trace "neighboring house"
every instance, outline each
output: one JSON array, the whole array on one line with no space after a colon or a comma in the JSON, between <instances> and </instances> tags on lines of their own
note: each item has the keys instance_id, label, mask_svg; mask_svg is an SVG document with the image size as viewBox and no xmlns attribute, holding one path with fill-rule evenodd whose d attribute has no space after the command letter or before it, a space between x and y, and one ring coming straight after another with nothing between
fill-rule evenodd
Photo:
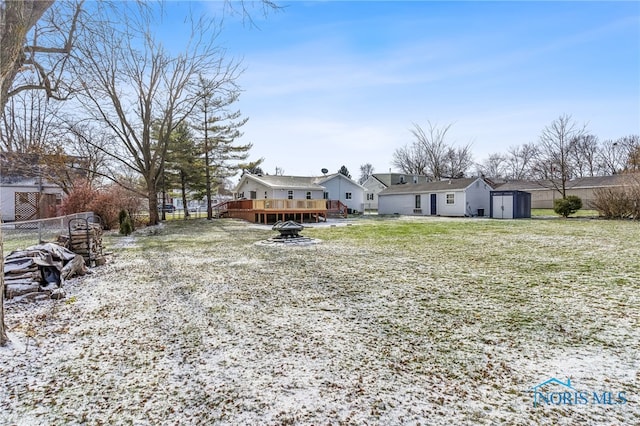
<instances>
[{"instance_id":1,"label":"neighboring house","mask_svg":"<svg viewBox=\"0 0 640 426\"><path fill-rule=\"evenodd\" d=\"M622 187L633 183L633 179L629 175L622 174L618 175L578 178L568 181L566 185L567 190L566 194L579 196L583 203L583 208L587 209L592 208L591 202L595 199L595 190L602 188L607 188ZM562 198L560 192L553 188L552 189L550 184L543 181L526 181L521 180L503 183L497 186L495 190L505 191L512 190L525 191L531 193L531 208L542 208L549 209L553 208L554 200Z\"/></svg>"},{"instance_id":2,"label":"neighboring house","mask_svg":"<svg viewBox=\"0 0 640 426\"><path fill-rule=\"evenodd\" d=\"M294 220L300 222L326 220L327 216L327 202L324 198L325 188L313 182L313 178L305 177L270 175L255 175L246 172L241 178L234 192L234 200L221 203L215 207L221 216L237 218L258 223L273 223L279 220Z\"/></svg>"},{"instance_id":3,"label":"neighboring house","mask_svg":"<svg viewBox=\"0 0 640 426\"><path fill-rule=\"evenodd\" d=\"M8 176L2 175L0 179L0 210L3 222L20 221L48 218L57 216L59 206L63 197L63 190L58 186L45 181L41 182L39 178L30 177Z\"/></svg>"},{"instance_id":4,"label":"neighboring house","mask_svg":"<svg viewBox=\"0 0 640 426\"><path fill-rule=\"evenodd\" d=\"M346 205L349 213L354 212L359 212L363 211L365 188L346 176L340 173L333 174L315 178L313 181L324 188L324 193L323 198L329 200L337 200Z\"/></svg>"},{"instance_id":5,"label":"neighboring house","mask_svg":"<svg viewBox=\"0 0 640 426\"><path fill-rule=\"evenodd\" d=\"M254 175L246 172L241 178L234 191L234 197L238 199L305 199L309 200L316 199L324 199L325 187L313 182L313 178L307 177L290 176L268 175Z\"/></svg>"},{"instance_id":6,"label":"neighboring house","mask_svg":"<svg viewBox=\"0 0 640 426\"><path fill-rule=\"evenodd\" d=\"M460 178L433 182L409 183L402 185L392 185L378 194L378 214L386 214L416 215L425 216L485 216L489 214L490 200L490 192L493 188L483 178Z\"/></svg>"},{"instance_id":7,"label":"neighboring house","mask_svg":"<svg viewBox=\"0 0 640 426\"><path fill-rule=\"evenodd\" d=\"M378 210L378 194L387 188L393 185L398 185L410 183L427 182L427 176L422 176L410 175L402 173L375 173L370 176L362 185L365 191L365 210Z\"/></svg>"}]
</instances>

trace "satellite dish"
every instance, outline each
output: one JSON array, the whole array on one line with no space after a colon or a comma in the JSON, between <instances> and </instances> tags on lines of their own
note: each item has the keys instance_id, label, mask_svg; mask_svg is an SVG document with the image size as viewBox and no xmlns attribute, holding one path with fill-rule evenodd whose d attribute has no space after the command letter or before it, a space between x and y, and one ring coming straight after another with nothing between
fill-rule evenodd
<instances>
[{"instance_id":1,"label":"satellite dish","mask_svg":"<svg viewBox=\"0 0 640 426\"><path fill-rule=\"evenodd\" d=\"M323 169L322 167L321 172L326 175L328 173L328 169L324 168Z\"/></svg>"}]
</instances>

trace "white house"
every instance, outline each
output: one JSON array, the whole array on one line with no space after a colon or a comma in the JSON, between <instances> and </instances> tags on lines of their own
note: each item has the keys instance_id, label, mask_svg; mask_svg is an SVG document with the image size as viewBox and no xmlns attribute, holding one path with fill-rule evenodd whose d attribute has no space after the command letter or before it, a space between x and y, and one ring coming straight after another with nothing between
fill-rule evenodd
<instances>
[{"instance_id":1,"label":"white house","mask_svg":"<svg viewBox=\"0 0 640 426\"><path fill-rule=\"evenodd\" d=\"M387 188L393 185L398 185L412 183L426 182L427 178L425 176L409 175L402 173L375 173L368 177L366 181L362 185L365 190L365 210L378 210L378 194Z\"/></svg>"},{"instance_id":2,"label":"white house","mask_svg":"<svg viewBox=\"0 0 640 426\"><path fill-rule=\"evenodd\" d=\"M268 175L257 175L245 173L240 179L234 191L235 199L324 199L325 187L313 182L313 178L307 177Z\"/></svg>"},{"instance_id":3,"label":"white house","mask_svg":"<svg viewBox=\"0 0 640 426\"><path fill-rule=\"evenodd\" d=\"M460 178L433 182L411 183L390 186L378 194L378 214L384 214L456 216L488 216L490 207L490 192L493 188L482 178Z\"/></svg>"},{"instance_id":4,"label":"white house","mask_svg":"<svg viewBox=\"0 0 640 426\"><path fill-rule=\"evenodd\" d=\"M345 205L351 211L363 211L364 196L365 188L341 173L335 173L335 174L318 177L313 181L324 188L324 193L323 197L328 200L338 200Z\"/></svg>"},{"instance_id":5,"label":"white house","mask_svg":"<svg viewBox=\"0 0 640 426\"><path fill-rule=\"evenodd\" d=\"M63 191L59 186L43 181L39 178L30 177L32 178L2 176L0 183L0 210L2 217L2 221L21 221L53 217L57 216L59 206L63 197Z\"/></svg>"}]
</instances>

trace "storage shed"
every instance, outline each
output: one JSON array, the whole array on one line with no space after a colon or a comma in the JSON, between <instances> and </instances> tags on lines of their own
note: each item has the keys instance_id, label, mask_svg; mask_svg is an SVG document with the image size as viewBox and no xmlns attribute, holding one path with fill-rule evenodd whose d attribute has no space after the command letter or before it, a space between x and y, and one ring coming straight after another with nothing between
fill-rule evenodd
<instances>
[{"instance_id":1,"label":"storage shed","mask_svg":"<svg viewBox=\"0 0 640 426\"><path fill-rule=\"evenodd\" d=\"M531 218L531 193L523 191L513 190L506 190L502 191L490 191L490 217L493 218L508 219L527 218Z\"/></svg>"}]
</instances>

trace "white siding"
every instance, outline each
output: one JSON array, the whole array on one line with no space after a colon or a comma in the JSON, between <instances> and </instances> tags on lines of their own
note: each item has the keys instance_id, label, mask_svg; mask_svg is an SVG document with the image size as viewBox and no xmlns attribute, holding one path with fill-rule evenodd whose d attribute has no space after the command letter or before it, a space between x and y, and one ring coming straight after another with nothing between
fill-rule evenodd
<instances>
[{"instance_id":1,"label":"white siding","mask_svg":"<svg viewBox=\"0 0 640 426\"><path fill-rule=\"evenodd\" d=\"M436 194L436 215L445 216L473 216L477 215L479 209L484 209L484 215L489 215L490 193L491 189L488 184L482 180L478 179L465 189L460 189L429 191L418 193L388 194L383 194L379 197L378 204L378 213L383 214L420 215L427 216L431 214L431 194ZM415 211L415 196L419 194L421 197L421 203L420 211ZM448 195L452 196L453 204L447 204Z\"/></svg>"},{"instance_id":2,"label":"white siding","mask_svg":"<svg viewBox=\"0 0 640 426\"><path fill-rule=\"evenodd\" d=\"M52 186L49 184L44 184L42 190L39 190L39 186L27 184L12 184L0 186L0 210L3 221L15 221L15 194L23 192L26 193L36 193L40 192L43 194L55 194L59 198L63 198L64 194L62 190L58 187Z\"/></svg>"},{"instance_id":3,"label":"white siding","mask_svg":"<svg viewBox=\"0 0 640 426\"><path fill-rule=\"evenodd\" d=\"M413 194L393 194L391 195L384 195L379 197L378 202L378 214L390 214L413 215L414 205L415 199ZM423 207L423 213L425 211Z\"/></svg>"},{"instance_id":4,"label":"white siding","mask_svg":"<svg viewBox=\"0 0 640 426\"><path fill-rule=\"evenodd\" d=\"M386 189L385 185L384 185L377 179L373 177L369 177L364 183L363 185L365 188L365 208L368 210L378 210L378 195L382 190ZM373 200L366 200L366 194L373 194Z\"/></svg>"},{"instance_id":5,"label":"white siding","mask_svg":"<svg viewBox=\"0 0 640 426\"><path fill-rule=\"evenodd\" d=\"M466 206L467 204L466 214L470 216L474 216L478 215L478 210L482 209L485 217L490 215L490 195L491 187L485 182L479 179L466 189Z\"/></svg>"},{"instance_id":6,"label":"white siding","mask_svg":"<svg viewBox=\"0 0 640 426\"><path fill-rule=\"evenodd\" d=\"M458 190L451 190L453 191L437 192L437 215L446 216L464 216L465 208L465 196L464 191ZM453 195L453 204L447 204L447 195L449 194Z\"/></svg>"},{"instance_id":7,"label":"white siding","mask_svg":"<svg viewBox=\"0 0 640 426\"><path fill-rule=\"evenodd\" d=\"M321 183L328 195L328 199L333 200L339 200L351 210L362 211L364 200L364 192L363 188L344 176L335 176L335 177ZM346 193L351 193L351 199L346 199Z\"/></svg>"}]
</instances>

